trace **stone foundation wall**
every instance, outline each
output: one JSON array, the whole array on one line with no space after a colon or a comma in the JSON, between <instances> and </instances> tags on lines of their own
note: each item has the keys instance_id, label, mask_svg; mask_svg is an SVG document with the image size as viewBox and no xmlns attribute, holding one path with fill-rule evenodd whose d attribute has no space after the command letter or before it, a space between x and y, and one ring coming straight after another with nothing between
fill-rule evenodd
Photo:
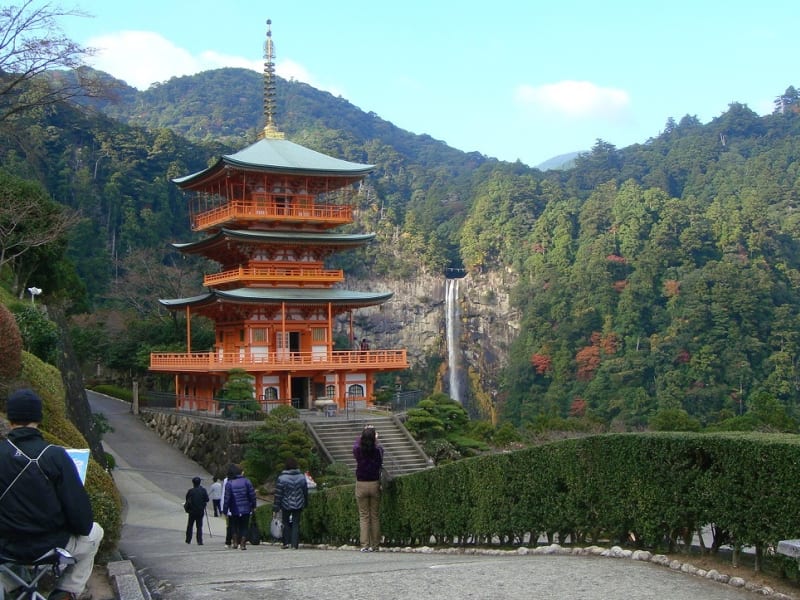
<instances>
[{"instance_id":1,"label":"stone foundation wall","mask_svg":"<svg viewBox=\"0 0 800 600\"><path fill-rule=\"evenodd\" d=\"M251 430L258 426L258 422L248 423L230 422L204 417L154 409L142 409L139 416L147 426L158 434L161 438L206 469L213 475L224 477L231 462L239 463L243 460L247 437Z\"/></svg>"}]
</instances>

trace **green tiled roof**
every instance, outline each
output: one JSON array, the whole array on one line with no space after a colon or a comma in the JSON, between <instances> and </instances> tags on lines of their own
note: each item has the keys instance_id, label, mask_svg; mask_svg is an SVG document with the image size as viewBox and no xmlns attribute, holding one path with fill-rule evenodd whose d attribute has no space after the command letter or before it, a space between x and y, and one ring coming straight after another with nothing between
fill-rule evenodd
<instances>
[{"instance_id":1,"label":"green tiled roof","mask_svg":"<svg viewBox=\"0 0 800 600\"><path fill-rule=\"evenodd\" d=\"M250 170L268 171L273 173L354 176L362 177L374 169L374 165L355 163L331 157L286 140L265 138L233 154L223 156L212 166L204 170L183 177L172 179L175 184L182 185L200 179L227 166L232 166Z\"/></svg>"},{"instance_id":2,"label":"green tiled roof","mask_svg":"<svg viewBox=\"0 0 800 600\"><path fill-rule=\"evenodd\" d=\"M347 305L355 307L363 307L381 304L392 298L393 292L376 293L353 291L335 288L317 289L277 288L240 288L233 290L221 290L213 289L204 294L186 298L159 300L162 305L172 309L206 305L219 301L237 303L276 304L284 303L291 304L322 304Z\"/></svg>"},{"instance_id":3,"label":"green tiled roof","mask_svg":"<svg viewBox=\"0 0 800 600\"><path fill-rule=\"evenodd\" d=\"M332 245L342 247L359 247L373 240L376 234L372 233L362 234L345 234L321 232L268 231L254 230L234 230L224 228L209 237L193 242L172 244L173 247L181 251L188 252L198 251L205 247L213 245L223 240L233 240L260 244L271 243L302 242L304 246L325 245Z\"/></svg>"}]
</instances>

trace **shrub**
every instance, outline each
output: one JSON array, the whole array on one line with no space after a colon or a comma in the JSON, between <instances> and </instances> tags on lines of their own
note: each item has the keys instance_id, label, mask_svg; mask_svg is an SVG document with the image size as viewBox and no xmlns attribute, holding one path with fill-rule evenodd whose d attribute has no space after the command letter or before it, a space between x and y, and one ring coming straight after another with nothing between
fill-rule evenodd
<instances>
[{"instance_id":1,"label":"shrub","mask_svg":"<svg viewBox=\"0 0 800 600\"><path fill-rule=\"evenodd\" d=\"M19 373L21 366L22 338L18 325L13 315L4 304L0 304L0 356L2 356L2 360L0 360L0 383L7 386L12 383Z\"/></svg>"},{"instance_id":2,"label":"shrub","mask_svg":"<svg viewBox=\"0 0 800 600\"><path fill-rule=\"evenodd\" d=\"M133 393L131 389L111 384L100 384L90 387L93 391L126 401L132 402Z\"/></svg>"},{"instance_id":3,"label":"shrub","mask_svg":"<svg viewBox=\"0 0 800 600\"><path fill-rule=\"evenodd\" d=\"M246 472L256 485L273 480L283 469L285 460L290 456L294 457L302 470L313 470L317 466L314 451L314 443L300 420L297 410L290 406L280 406L270 412L259 427L252 431L248 437L244 460Z\"/></svg>"},{"instance_id":4,"label":"shrub","mask_svg":"<svg viewBox=\"0 0 800 600\"><path fill-rule=\"evenodd\" d=\"M40 308L31 304L23 303L15 303L11 308L22 336L24 349L38 357L42 360L51 364L56 364L60 337L60 333L56 324L48 318Z\"/></svg>"},{"instance_id":5,"label":"shrub","mask_svg":"<svg viewBox=\"0 0 800 600\"><path fill-rule=\"evenodd\" d=\"M800 537L796 516L800 511L800 497L794 492L800 475L800 440L796 435L768 434L647 433L598 435L542 445L508 453L486 455L395 478L393 487L381 497L381 528L388 545L441 544L535 544L543 536L580 543L624 544L635 538L637 547L674 552L677 543L689 547L691 534L712 523L720 538L738 547L753 545L760 560L781 540ZM352 485L321 490L312 496L303 518L305 539L334 544L348 543L358 534ZM445 494L433 494L430 490L446 490Z\"/></svg>"},{"instance_id":6,"label":"shrub","mask_svg":"<svg viewBox=\"0 0 800 600\"><path fill-rule=\"evenodd\" d=\"M353 471L347 464L340 462L334 462L325 468L321 476L317 478L317 482L320 489L342 485L351 484L355 484L355 475Z\"/></svg>"},{"instance_id":7,"label":"shrub","mask_svg":"<svg viewBox=\"0 0 800 600\"><path fill-rule=\"evenodd\" d=\"M41 427L43 435L48 442L72 448L87 448L88 444L76 427L66 416L65 393L60 373L54 366L45 363L33 355L23 351L21 357L21 369L19 379L38 393L43 401L43 421ZM112 478L94 459L90 458L85 486L91 501L95 519L103 528L105 533L100 552L106 555L116 548L121 532L121 520L122 502Z\"/></svg>"},{"instance_id":8,"label":"shrub","mask_svg":"<svg viewBox=\"0 0 800 600\"><path fill-rule=\"evenodd\" d=\"M702 428L700 422L689 415L687 411L681 408L668 408L657 411L649 421L649 427L654 431L698 431Z\"/></svg>"},{"instance_id":9,"label":"shrub","mask_svg":"<svg viewBox=\"0 0 800 600\"><path fill-rule=\"evenodd\" d=\"M223 387L221 394L221 399L223 403L228 403L233 407L230 410L226 407L223 411L223 415L243 419L249 419L261 412L261 406L255 401L254 394L254 377L241 369L233 369L228 372L228 377Z\"/></svg>"}]
</instances>

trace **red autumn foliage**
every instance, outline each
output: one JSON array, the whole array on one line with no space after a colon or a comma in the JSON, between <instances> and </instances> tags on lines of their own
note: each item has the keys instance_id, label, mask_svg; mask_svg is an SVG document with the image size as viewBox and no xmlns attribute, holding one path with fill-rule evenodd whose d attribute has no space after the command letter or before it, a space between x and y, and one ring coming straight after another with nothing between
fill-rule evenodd
<instances>
[{"instance_id":1,"label":"red autumn foliage","mask_svg":"<svg viewBox=\"0 0 800 600\"><path fill-rule=\"evenodd\" d=\"M581 381L587 381L591 380L600 365L602 356L610 356L616 353L620 345L619 337L613 333L603 335L599 332L593 332L590 337L589 345L578 351L575 358L577 366L576 378Z\"/></svg>"},{"instance_id":2,"label":"red autumn foliage","mask_svg":"<svg viewBox=\"0 0 800 600\"><path fill-rule=\"evenodd\" d=\"M613 333L609 333L601 338L599 344L602 350L605 355L611 355L615 354L619 346L619 339L617 335Z\"/></svg>"},{"instance_id":3,"label":"red autumn foliage","mask_svg":"<svg viewBox=\"0 0 800 600\"><path fill-rule=\"evenodd\" d=\"M600 364L600 348L595 345L583 347L576 355L577 368L576 377L579 381L587 381L591 380Z\"/></svg>"},{"instance_id":4,"label":"red autumn foliage","mask_svg":"<svg viewBox=\"0 0 800 600\"><path fill-rule=\"evenodd\" d=\"M585 416L588 407L588 403L583 399L577 396L572 402L569 411L569 416L579 418Z\"/></svg>"},{"instance_id":5,"label":"red autumn foliage","mask_svg":"<svg viewBox=\"0 0 800 600\"><path fill-rule=\"evenodd\" d=\"M531 363L538 374L544 374L550 371L552 366L552 361L550 357L544 354L534 353L531 358Z\"/></svg>"}]
</instances>

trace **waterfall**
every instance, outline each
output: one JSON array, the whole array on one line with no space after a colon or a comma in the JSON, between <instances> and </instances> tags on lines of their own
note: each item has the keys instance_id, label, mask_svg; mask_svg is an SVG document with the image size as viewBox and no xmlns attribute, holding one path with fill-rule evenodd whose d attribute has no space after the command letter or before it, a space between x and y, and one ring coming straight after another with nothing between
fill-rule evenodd
<instances>
[{"instance_id":1,"label":"waterfall","mask_svg":"<svg viewBox=\"0 0 800 600\"><path fill-rule=\"evenodd\" d=\"M446 279L446 331L448 358L449 390L450 398L462 404L459 373L460 362L459 357L460 335L460 314L458 301L459 279Z\"/></svg>"}]
</instances>

